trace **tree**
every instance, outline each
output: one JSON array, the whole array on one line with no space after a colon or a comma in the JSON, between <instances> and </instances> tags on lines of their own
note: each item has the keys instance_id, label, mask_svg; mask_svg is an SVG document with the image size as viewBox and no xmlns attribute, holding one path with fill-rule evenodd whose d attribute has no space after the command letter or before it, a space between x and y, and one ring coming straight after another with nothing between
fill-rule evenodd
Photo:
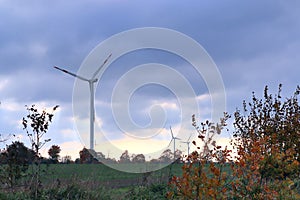
<instances>
[{"instance_id":1,"label":"tree","mask_svg":"<svg viewBox=\"0 0 300 200\"><path fill-rule=\"evenodd\" d=\"M256 97L254 91L252 97L252 102L247 104L244 100L243 105L243 111L237 110L234 114L235 119L234 126L235 128L234 137L239 141L237 142L244 150L250 153L256 141L264 140L261 154L265 157L261 171L266 178L271 179L269 178L283 179L300 174L300 168L289 165L292 163L296 164L300 162L300 109L298 99L300 91L299 85L291 98L283 99L281 96L282 85L280 83L277 95L274 96L268 93L268 88L266 85L264 92L264 97L260 99ZM296 174L294 170L298 171Z\"/></svg>"},{"instance_id":2,"label":"tree","mask_svg":"<svg viewBox=\"0 0 300 200\"><path fill-rule=\"evenodd\" d=\"M171 150L169 149L165 149L167 150L164 150L159 158L159 161L165 163L172 162L173 160L173 154Z\"/></svg>"},{"instance_id":3,"label":"tree","mask_svg":"<svg viewBox=\"0 0 300 200\"><path fill-rule=\"evenodd\" d=\"M137 163L145 163L145 156L142 154L138 154L136 155L132 158L132 162Z\"/></svg>"},{"instance_id":4,"label":"tree","mask_svg":"<svg viewBox=\"0 0 300 200\"><path fill-rule=\"evenodd\" d=\"M26 104L26 110L28 111L28 115L22 120L23 128L26 132L30 140L32 147L32 148L36 153L39 157L40 156L39 151L45 144L51 140L52 139L46 139L42 141L44 134L48 131L49 125L52 121L54 115L53 112L59 107L58 105L54 107L53 108L51 113L49 113L45 110L44 110L40 112L35 108L35 104L30 107L29 108ZM31 129L31 131L28 130L28 125L30 125Z\"/></svg>"},{"instance_id":5,"label":"tree","mask_svg":"<svg viewBox=\"0 0 300 200\"><path fill-rule=\"evenodd\" d=\"M4 174L2 174L1 180L5 181L10 185L8 186L13 187L21 177L25 176L25 172L27 171L28 167L28 166L32 161L34 158L34 152L26 147L22 142L20 142L16 141L7 147L6 151L2 152L2 158L6 160L5 161L6 165L4 170Z\"/></svg>"},{"instance_id":6,"label":"tree","mask_svg":"<svg viewBox=\"0 0 300 200\"><path fill-rule=\"evenodd\" d=\"M120 158L119 162L122 163L129 163L130 161L130 157L128 151L129 150L125 150L120 157Z\"/></svg>"},{"instance_id":7,"label":"tree","mask_svg":"<svg viewBox=\"0 0 300 200\"><path fill-rule=\"evenodd\" d=\"M81 162L80 163L80 158L76 158L75 160L75 164L80 164Z\"/></svg>"},{"instance_id":8,"label":"tree","mask_svg":"<svg viewBox=\"0 0 300 200\"><path fill-rule=\"evenodd\" d=\"M59 107L58 105L52 108L52 110L50 113L45 110L40 111L33 105L29 108L26 104L26 110L28 111L28 115L25 117L23 117L22 124L23 124L23 128L26 132L28 137L29 137L31 143L32 149L35 153L36 156L34 161L37 166L38 167L32 167L33 177L31 184L35 199L39 199L40 192L39 190L41 187L40 175L42 171L40 166L41 166L40 152L39 151L45 144L51 140L52 139L44 139L43 141L43 137L48 130L49 126L52 121L54 115L53 112Z\"/></svg>"},{"instance_id":9,"label":"tree","mask_svg":"<svg viewBox=\"0 0 300 200\"><path fill-rule=\"evenodd\" d=\"M91 152L91 151L84 147L79 153L80 157L80 163L83 164L89 164L93 162L94 161L94 157Z\"/></svg>"},{"instance_id":10,"label":"tree","mask_svg":"<svg viewBox=\"0 0 300 200\"><path fill-rule=\"evenodd\" d=\"M290 189L288 181L283 180L277 176L282 173L278 173L278 168L280 172L282 169L287 169L291 167L295 169L300 166L294 162L290 163L282 162L283 155L289 157L292 155L286 154L284 155L276 149L272 149L271 152L272 157L265 155L266 150L266 143L269 139L269 136L264 136L266 137L260 138L252 142L250 150L247 145L245 149L242 143L235 143L235 147L238 149L235 163L231 166L233 174L232 175L236 178L232 182L231 186L232 186L231 190L229 194L231 199L239 199L243 198L252 199L294 199L295 192ZM266 173L266 169L269 174L267 177ZM270 164L270 168L266 167Z\"/></svg>"},{"instance_id":11,"label":"tree","mask_svg":"<svg viewBox=\"0 0 300 200\"><path fill-rule=\"evenodd\" d=\"M52 145L48 151L48 153L53 163L56 163L54 164L58 163L59 154L61 151L60 147L57 145Z\"/></svg>"},{"instance_id":12,"label":"tree","mask_svg":"<svg viewBox=\"0 0 300 200\"><path fill-rule=\"evenodd\" d=\"M4 149L2 150L0 150L0 166L3 164L7 164L7 159L5 153L6 155L6 150Z\"/></svg>"},{"instance_id":13,"label":"tree","mask_svg":"<svg viewBox=\"0 0 300 200\"><path fill-rule=\"evenodd\" d=\"M175 156L176 162L180 162L181 157L182 153L182 151L178 149L176 149L175 154Z\"/></svg>"},{"instance_id":14,"label":"tree","mask_svg":"<svg viewBox=\"0 0 300 200\"><path fill-rule=\"evenodd\" d=\"M218 133L227 126L226 120L230 117L226 114L219 124L214 125L208 121L202 123L198 126L193 115L192 123L199 135L200 143L194 140L192 143L197 146L197 151L195 151L187 158L190 162L185 164L182 169L184 174L180 177L174 177L170 183L171 189L168 193L168 198L185 199L299 199L299 195L295 191L291 189L290 185L299 178L299 153L298 149L299 133L299 107L297 97L300 91L298 86L294 96L281 103L280 98L281 85L280 84L278 95L274 98L267 93L267 86L265 90L264 100L258 100L253 93L253 102L248 104L250 108L249 114L247 105L244 100L243 116L239 110L235 111L234 132L234 138L231 143L236 152L233 156L231 151L218 145L213 136ZM224 167L231 166L231 174L227 174ZM293 141L286 137L293 137Z\"/></svg>"}]
</instances>

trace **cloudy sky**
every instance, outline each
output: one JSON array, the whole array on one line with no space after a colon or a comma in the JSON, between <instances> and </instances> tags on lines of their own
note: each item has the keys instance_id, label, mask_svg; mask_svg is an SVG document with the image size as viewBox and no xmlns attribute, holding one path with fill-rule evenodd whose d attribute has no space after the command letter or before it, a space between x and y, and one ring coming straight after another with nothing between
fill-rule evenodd
<instances>
[{"instance_id":1,"label":"cloudy sky","mask_svg":"<svg viewBox=\"0 0 300 200\"><path fill-rule=\"evenodd\" d=\"M42 109L60 105L60 109L55 114L54 120L46 136L53 140L44 147L44 152L53 144L59 144L62 149L61 155L71 155L74 160L83 146L89 147L88 139L89 115L89 90L87 82L82 82L81 102L78 111L80 116L73 113L74 101L74 87L76 83L74 78L53 68L54 64L75 73L80 73L82 63L92 50L99 44L114 35L134 28L153 27L168 28L182 33L194 39L206 50L216 65L222 78L226 94L226 111L232 113L237 107L241 107L243 99L249 99L253 90L260 96L265 85L269 85L270 91L275 93L279 83L283 83L283 94L289 97L299 84L300 20L300 1L236 1L230 0L225 2L215 1L193 1L177 3L169 1L92 1L18 1L0 0L0 132L2 138L12 133L17 136L12 140L21 140L28 145L28 139L20 122L26 114L25 105L36 104L38 108ZM111 47L112 57L96 88L95 100L96 120L95 144L107 156L117 156L126 149L133 153L144 152L150 159L152 152L166 149L171 138L169 126L174 127L175 134L184 122L184 141L188 138L193 129L190 124L191 118L183 115L177 95L168 88L155 84L144 85L131 94L129 99L118 98L114 105L128 109L133 123L138 129L138 133L129 126L123 132L115 118L126 119L125 113L114 116L111 101L114 88L124 75L137 66L149 63L158 63L169 66L188 80L194 91L196 100L201 112L196 114L199 120L211 118L211 95L203 78L183 59L168 52L152 49L137 51L117 57L113 54L119 49L117 45ZM128 91L125 89L144 76L164 79L175 84L178 89L185 90L175 76L150 70L147 74L143 74L121 85L120 91ZM184 144L178 144L178 149L187 150ZM107 54L99 56L99 62L104 60ZM184 106L191 111L196 110L191 105ZM163 126L148 126L155 122ZM225 133L221 138L230 138ZM0 144L2 149L6 144ZM125 41L120 45L127 45Z\"/></svg>"}]
</instances>

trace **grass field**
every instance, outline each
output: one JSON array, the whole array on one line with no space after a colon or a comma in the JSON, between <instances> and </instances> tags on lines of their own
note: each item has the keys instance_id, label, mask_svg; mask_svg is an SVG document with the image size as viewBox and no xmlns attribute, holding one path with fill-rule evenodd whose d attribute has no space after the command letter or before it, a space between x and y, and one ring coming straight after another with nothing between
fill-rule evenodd
<instances>
[{"instance_id":1,"label":"grass field","mask_svg":"<svg viewBox=\"0 0 300 200\"><path fill-rule=\"evenodd\" d=\"M100 199L117 199L140 199L141 195L145 199L165 199L165 195L168 187L169 178L173 176L182 176L182 164L175 163L159 170L146 173L128 173L116 170L105 165L101 164L57 164L41 165L42 171L41 177L42 187L46 193L47 199L61 199L59 195L68 195L72 194L75 196L67 199ZM25 199L23 193L28 190L29 183L31 179L30 173L21 180L19 186L12 190L8 188L0 190L0 200L2 195L7 194L3 199ZM142 167L143 164L117 164L120 165L124 165L123 167L129 167L138 169ZM94 195L93 197L77 198L78 194L84 195L87 194ZM29 166L29 173L33 166ZM53 194L58 195L53 198ZM225 170L230 170L229 167ZM108 198L103 197L108 196Z\"/></svg>"},{"instance_id":2,"label":"grass field","mask_svg":"<svg viewBox=\"0 0 300 200\"><path fill-rule=\"evenodd\" d=\"M135 185L138 183L142 184L145 180L146 177L150 183L159 183L166 182L169 176L172 175L180 176L182 172L181 173L181 168L183 164L174 164L153 172L149 173L129 173L116 170L102 164L52 164L48 165L44 165L42 166L45 172L42 178L42 182L47 183L52 183L57 181L64 182L80 181L87 182L92 182L100 184L103 183L103 184L114 188L117 187L130 186L130 182ZM139 164L129 164L125 167L134 167L139 168Z\"/></svg>"},{"instance_id":3,"label":"grass field","mask_svg":"<svg viewBox=\"0 0 300 200\"><path fill-rule=\"evenodd\" d=\"M171 176L182 176L182 164L175 163L159 170L147 173L128 173L116 170L105 165L101 164L59 164L41 165L42 171L41 178L43 194L44 199L127 199L166 199L166 194L169 189L168 183ZM10 188L2 188L0 191L0 199L20 199L27 200L31 199L28 188L31 177L30 173L22 179L18 187ZM118 164L121 165L125 165L123 167L141 168L143 164ZM223 171L230 175L232 171L229 164L224 167ZM29 172L35 166L35 165L29 167ZM204 173L208 168L208 166L204 168Z\"/></svg>"},{"instance_id":4,"label":"grass field","mask_svg":"<svg viewBox=\"0 0 300 200\"><path fill-rule=\"evenodd\" d=\"M162 194L158 194L164 191L171 175L181 176L183 164L173 164L159 170L148 173L128 173L116 170L105 165L101 164L55 164L45 165L45 164L41 166L43 171L41 178L43 187L48 191L54 190L56 194L60 190L64 191L63 187L68 189L65 190L69 192L81 193L85 191L95 192L101 199L105 196L108 195L110 199L135 199L135 196L140 196L142 192L144 196L147 195L146 199L152 199L154 195L158 195L155 199L164 199ZM144 164L123 164L123 167L130 167L138 169ZM29 177L22 180L24 186L30 180L30 175ZM148 191L149 185L154 191ZM73 187L75 184L75 188L67 188L70 186ZM76 187L80 188L81 192L76 189ZM32 166L28 167L30 172ZM19 198L15 196L11 199ZM146 187L139 187L141 186L148 186Z\"/></svg>"}]
</instances>

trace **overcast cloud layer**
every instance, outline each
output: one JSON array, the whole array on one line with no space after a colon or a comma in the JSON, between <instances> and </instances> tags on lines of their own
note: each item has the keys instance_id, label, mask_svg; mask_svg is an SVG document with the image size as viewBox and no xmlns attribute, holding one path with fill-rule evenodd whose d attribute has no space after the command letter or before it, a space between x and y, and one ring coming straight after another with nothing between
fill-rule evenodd
<instances>
[{"instance_id":1,"label":"overcast cloud layer","mask_svg":"<svg viewBox=\"0 0 300 200\"><path fill-rule=\"evenodd\" d=\"M254 90L260 97L266 84L273 93L277 90L279 83L283 83L283 95L291 95L299 83L300 43L300 2L295 0L289 1L262 1L257 0L249 1L193 1L177 3L170 1L92 1L16 1L0 0L0 132L2 136L11 133L17 134L19 140L29 143L19 121L26 114L24 105L36 104L41 108L54 106L58 104L60 108L49 131L48 136L52 138L51 144L58 144L62 146L63 154L71 154L74 159L82 146L80 139L76 131L72 111L72 97L74 78L52 68L55 64L76 73L84 59L94 47L109 37L120 32L133 28L150 27L160 27L173 29L191 37L204 47L216 64L223 78L227 96L227 111L232 113L236 107L241 107L242 99L249 99ZM133 67L145 63L153 62L165 64L172 67L184 75L190 82L200 100L198 101L201 113L195 113L204 119L210 116L210 100L206 84L184 60L164 52L147 50L142 52L135 52L124 56L115 61L106 73L97 88L96 97L97 124L106 131L107 137L112 140L116 139L118 145L128 139L128 135L117 134L117 129L114 124L109 104L112 89L121 76ZM155 104L163 107L169 117L167 122L176 128L180 119L179 105L172 93L165 88L152 85L140 89L131 99L130 108L133 120L142 127L149 123L149 108ZM158 140L163 140L167 146L170 136L166 129ZM88 110L82 117L87 122L84 126L88 126ZM183 119L188 124L192 119ZM172 80L172 76L165 78ZM0 144L1 149L5 144Z\"/></svg>"}]
</instances>

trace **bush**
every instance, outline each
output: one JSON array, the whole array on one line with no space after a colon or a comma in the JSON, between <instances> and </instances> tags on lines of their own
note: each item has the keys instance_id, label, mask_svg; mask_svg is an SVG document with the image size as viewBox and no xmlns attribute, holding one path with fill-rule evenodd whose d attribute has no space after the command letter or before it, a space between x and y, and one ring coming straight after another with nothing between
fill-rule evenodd
<instances>
[{"instance_id":1,"label":"bush","mask_svg":"<svg viewBox=\"0 0 300 200\"><path fill-rule=\"evenodd\" d=\"M0 166L0 182L12 188L12 187L16 186L21 178L25 176L28 168L28 164L32 162L34 155L34 153L29 149L21 142L16 141L7 147L6 151L2 152L1 154L5 164L6 165Z\"/></svg>"},{"instance_id":2,"label":"bush","mask_svg":"<svg viewBox=\"0 0 300 200\"><path fill-rule=\"evenodd\" d=\"M202 122L200 128L197 124L194 115L192 119L192 123L198 134L199 141L193 141L193 145L202 144L197 146L197 150L191 153L187 158L189 162L184 165L183 170L183 175L180 177L174 177L170 183L171 189L168 193L168 198L174 199L300 199L299 190L299 180L294 179L299 178L300 162L300 139L299 135L300 121L300 107L298 101L298 97L300 94L300 87L298 86L293 96L283 101L280 94L281 90L280 84L278 95L274 98L268 94L268 87L265 88L264 99L258 99L253 93L252 103L249 103L249 109L245 101L243 112L237 110L234 114L235 119L234 126L234 138L231 142L235 150L235 154L225 148L218 146L213 138L215 132L220 133L222 128L227 128L226 120L230 117L226 114L216 126L208 121ZM231 167L231 173L227 174L222 166L225 166L230 163Z\"/></svg>"},{"instance_id":3,"label":"bush","mask_svg":"<svg viewBox=\"0 0 300 200\"><path fill-rule=\"evenodd\" d=\"M125 199L132 200L138 200L143 199L147 200L154 199L156 200L167 199L166 197L167 189L168 186L167 185L159 184L153 184L149 186L138 186L133 188L129 191L125 197Z\"/></svg>"},{"instance_id":4,"label":"bush","mask_svg":"<svg viewBox=\"0 0 300 200\"><path fill-rule=\"evenodd\" d=\"M108 191L101 187L93 191L84 189L84 188L78 185L74 184L70 185L66 186L68 187L61 188L57 188L59 187L48 189L40 190L40 192L38 198L40 200L88 200L86 199L93 200L99 200L97 199L105 200L109 200L111 199L110 194ZM0 191L0 199L11 200L31 200L35 198L35 194L33 192L32 194L24 192L19 192L1 193Z\"/></svg>"}]
</instances>

